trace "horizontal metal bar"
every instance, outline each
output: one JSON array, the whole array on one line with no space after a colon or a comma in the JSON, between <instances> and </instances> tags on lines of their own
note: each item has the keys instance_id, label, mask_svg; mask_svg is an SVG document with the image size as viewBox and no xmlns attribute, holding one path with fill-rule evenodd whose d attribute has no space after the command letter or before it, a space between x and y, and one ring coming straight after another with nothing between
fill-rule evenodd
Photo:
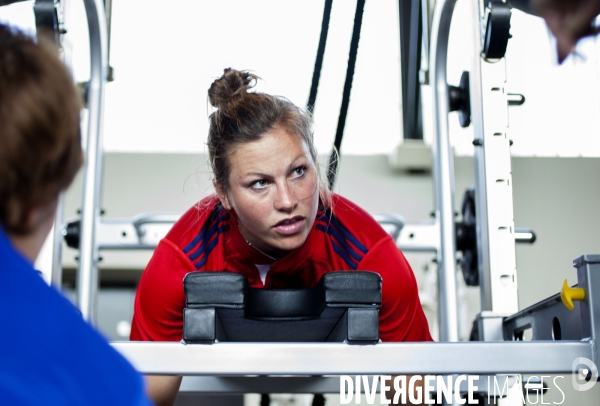
<instances>
[{"instance_id":1,"label":"horizontal metal bar","mask_svg":"<svg viewBox=\"0 0 600 406\"><path fill-rule=\"evenodd\" d=\"M179 392L190 393L316 393L335 393L340 391L340 377L334 377L225 377L201 376L185 376L182 381Z\"/></svg>"},{"instance_id":2,"label":"horizontal metal bar","mask_svg":"<svg viewBox=\"0 0 600 406\"><path fill-rule=\"evenodd\" d=\"M126 218L101 218L97 225L97 239L99 249L120 250L150 250L155 249L158 243L168 232L179 217L179 214L165 213L156 213L154 214L145 214L137 216L132 219ZM411 224L402 224L402 217L389 214L384 215L378 214L373 217L393 236L403 251L422 252L437 252L437 243L439 239L439 229L435 223Z\"/></svg>"},{"instance_id":3,"label":"horizontal metal bar","mask_svg":"<svg viewBox=\"0 0 600 406\"><path fill-rule=\"evenodd\" d=\"M511 106L519 106L524 104L526 99L524 95L520 94L512 93L507 93L507 97L508 105Z\"/></svg>"},{"instance_id":4,"label":"horizontal metal bar","mask_svg":"<svg viewBox=\"0 0 600 406\"><path fill-rule=\"evenodd\" d=\"M409 252L431 252L436 253L439 247L440 235L439 226L435 221L430 223L421 223L405 224L397 241L397 245L402 251Z\"/></svg>"},{"instance_id":5,"label":"horizontal metal bar","mask_svg":"<svg viewBox=\"0 0 600 406\"><path fill-rule=\"evenodd\" d=\"M97 226L97 238L99 249L122 250L150 250L155 249L158 243L169 231L180 215L168 213L157 213L155 214L142 214L131 219L125 218L101 218ZM407 252L437 252L439 243L439 227L436 222L418 223L403 223L402 216L391 214L374 214L373 216L381 225L397 242L400 249ZM516 242L523 243L533 243L536 238L535 234L532 230L524 229L516 229L514 234Z\"/></svg>"},{"instance_id":6,"label":"horizontal metal bar","mask_svg":"<svg viewBox=\"0 0 600 406\"><path fill-rule=\"evenodd\" d=\"M258 375L320 375L434 374L438 375L461 374L518 374L541 373L571 373L573 361L580 356L592 359L594 341L564 341L560 342L470 342L448 343L385 343L367 346L321 343L220 343L209 345L184 345L180 343L134 342L113 342L112 345L128 359L138 371L148 374L229 376Z\"/></svg>"},{"instance_id":7,"label":"horizontal metal bar","mask_svg":"<svg viewBox=\"0 0 600 406\"><path fill-rule=\"evenodd\" d=\"M150 250L155 249L161 239L165 237L168 232L180 216L180 214L166 213L157 213L153 214L141 214L131 219L125 218L101 218L97 226L98 238L98 244L100 249L122 250Z\"/></svg>"},{"instance_id":8,"label":"horizontal metal bar","mask_svg":"<svg viewBox=\"0 0 600 406\"><path fill-rule=\"evenodd\" d=\"M515 228L514 236L515 238L515 242L518 243L525 243L532 244L536 241L537 237L537 236L534 230L529 229L525 228Z\"/></svg>"},{"instance_id":9,"label":"horizontal metal bar","mask_svg":"<svg viewBox=\"0 0 600 406\"><path fill-rule=\"evenodd\" d=\"M372 215L375 220L396 240L399 236L402 230L406 223L405 219L401 216L395 213L378 213Z\"/></svg>"},{"instance_id":10,"label":"horizontal metal bar","mask_svg":"<svg viewBox=\"0 0 600 406\"><path fill-rule=\"evenodd\" d=\"M189 376L184 376L179 391L181 393L202 393L206 394L231 393L310 393L314 394L339 393L340 389L340 376L317 377L313 376L291 377L269 377L265 376L237 377ZM473 380L473 385L478 388L478 392L488 392L492 395L500 396L500 390L504 385L505 379L508 379L508 387L512 387L516 382L516 376L496 376L482 375L477 379ZM460 393L468 392L468 381L461 381L460 386ZM500 385L487 387L488 376L493 383L495 379ZM380 386L378 381L376 392L380 392ZM369 382L373 381L373 376L369 376Z\"/></svg>"}]
</instances>

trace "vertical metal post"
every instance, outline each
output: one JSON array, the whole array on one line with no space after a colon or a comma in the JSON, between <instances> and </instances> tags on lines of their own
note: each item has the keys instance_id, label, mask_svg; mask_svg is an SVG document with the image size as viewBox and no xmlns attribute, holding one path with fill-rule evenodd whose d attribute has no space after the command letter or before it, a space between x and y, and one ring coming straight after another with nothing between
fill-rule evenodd
<instances>
[{"instance_id":1,"label":"vertical metal post","mask_svg":"<svg viewBox=\"0 0 600 406\"><path fill-rule=\"evenodd\" d=\"M65 197L65 192L61 192L58 198L57 211L54 224L53 233L53 244L51 276L50 281L51 285L59 289L62 287L62 258L63 236L64 215Z\"/></svg>"},{"instance_id":2,"label":"vertical metal post","mask_svg":"<svg viewBox=\"0 0 600 406\"><path fill-rule=\"evenodd\" d=\"M432 32L431 73L431 82L433 86L435 121L435 138L432 147L433 175L435 187L436 217L440 227L440 248L438 252L438 270L440 337L440 341L458 341L458 314L455 253L456 249L453 199L454 201L454 177L453 154L449 140L448 118L449 108L449 97L446 76L447 53L450 24L456 0L439 0L435 6Z\"/></svg>"},{"instance_id":3,"label":"vertical metal post","mask_svg":"<svg viewBox=\"0 0 600 406\"><path fill-rule=\"evenodd\" d=\"M506 70L505 59L487 61L481 56L483 35L485 34L485 8L482 0L471 0L470 15L474 53L470 77L471 118L474 129L474 138L478 140L474 153L476 189L475 200L477 218L478 264L481 302L480 327L479 335L481 340L490 341L502 339L496 336L501 328L498 322L502 315L516 313L518 309L518 298L516 272L516 254L515 249L510 141L507 135L508 125L508 102L505 88L506 80ZM522 404L516 386L507 397L498 401L499 406L514 406Z\"/></svg>"},{"instance_id":4,"label":"vertical metal post","mask_svg":"<svg viewBox=\"0 0 600 406\"><path fill-rule=\"evenodd\" d=\"M421 83L428 86L429 82L428 74L429 76L429 50L430 44L431 18L429 7L428 0L421 0L422 35L421 40L421 67L419 73L419 79Z\"/></svg>"},{"instance_id":5,"label":"vertical metal post","mask_svg":"<svg viewBox=\"0 0 600 406\"><path fill-rule=\"evenodd\" d=\"M81 229L78 276L77 281L77 297L79 306L84 318L93 323L96 317L96 304L99 279L97 263L98 259L98 251L95 237L97 224L99 217L100 181L102 166L102 135L104 88L107 76L107 31L103 0L84 0L89 29L91 66L91 75L89 84L87 105L88 109L88 120L86 158L83 181L83 194L81 216Z\"/></svg>"},{"instance_id":6,"label":"vertical metal post","mask_svg":"<svg viewBox=\"0 0 600 406\"><path fill-rule=\"evenodd\" d=\"M600 255L583 255L573 261L573 266L577 269L578 283L578 287L584 289L586 294L585 298L580 307L582 324L582 332L584 337L588 337L598 343L600 336L600 298L597 296L600 295ZM596 365L600 365L600 356L598 351L594 351L594 359L592 360Z\"/></svg>"},{"instance_id":7,"label":"vertical metal post","mask_svg":"<svg viewBox=\"0 0 600 406\"><path fill-rule=\"evenodd\" d=\"M507 135L508 125L508 104L506 88L506 70L505 59L485 61L480 54L482 49L482 37L484 33L485 10L481 0L473 0L471 4L471 16L473 31L472 35L475 54L472 63L472 71L470 75L470 89L472 121L474 128L474 137L478 140L474 155L475 163L477 230L480 290L481 294L481 310L504 314L511 314L518 311L518 300L516 266L510 145L510 141Z\"/></svg>"}]
</instances>

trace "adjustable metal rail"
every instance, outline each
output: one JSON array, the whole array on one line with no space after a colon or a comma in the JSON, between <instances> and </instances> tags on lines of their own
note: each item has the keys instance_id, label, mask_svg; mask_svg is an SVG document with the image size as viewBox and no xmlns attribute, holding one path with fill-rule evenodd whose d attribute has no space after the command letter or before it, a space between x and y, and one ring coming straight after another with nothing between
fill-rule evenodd
<instances>
[{"instance_id":1,"label":"adjustable metal rail","mask_svg":"<svg viewBox=\"0 0 600 406\"><path fill-rule=\"evenodd\" d=\"M481 375L500 374L571 373L574 360L579 357L594 358L597 345L592 341L559 342L471 342L449 343L384 343L375 345L359 346L343 344L311 343L284 344L280 343L220 343L208 345L186 345L179 343L135 342L113 342L112 345L128 359L139 372L150 374L231 376L256 375L319 375L430 374L442 375L457 374L477 374Z\"/></svg>"}]
</instances>

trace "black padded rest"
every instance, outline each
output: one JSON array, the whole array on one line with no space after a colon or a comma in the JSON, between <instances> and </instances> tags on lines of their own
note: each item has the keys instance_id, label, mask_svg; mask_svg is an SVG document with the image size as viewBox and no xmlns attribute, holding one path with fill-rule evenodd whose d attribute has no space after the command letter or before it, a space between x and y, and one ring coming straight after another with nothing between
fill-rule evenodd
<instances>
[{"instance_id":1,"label":"black padded rest","mask_svg":"<svg viewBox=\"0 0 600 406\"><path fill-rule=\"evenodd\" d=\"M239 273L227 272L191 272L185 275L183 282L187 305L217 304L240 305L244 305L244 296L247 289L247 280L245 276Z\"/></svg>"},{"instance_id":2,"label":"black padded rest","mask_svg":"<svg viewBox=\"0 0 600 406\"><path fill-rule=\"evenodd\" d=\"M224 271L222 272L190 272L184 278L184 289L187 307L203 307L207 305L219 307L237 307L245 304L245 315L249 318L269 320L278 318L295 319L317 318L326 305L333 306L338 304L371 305L381 303L381 278L377 273L362 271L338 271L325 274L314 288L298 289L278 289L248 288L246 277L238 273Z\"/></svg>"},{"instance_id":3,"label":"black padded rest","mask_svg":"<svg viewBox=\"0 0 600 406\"><path fill-rule=\"evenodd\" d=\"M325 274L315 287L303 289L277 289L249 288L245 277L241 273L223 272L195 272L187 274L183 280L187 306L184 310L184 341L188 343L208 343L218 341L277 342L303 342L344 341L356 343L373 343L378 341L378 311L381 301L381 277L375 273L363 271L339 271Z\"/></svg>"},{"instance_id":4,"label":"black padded rest","mask_svg":"<svg viewBox=\"0 0 600 406\"><path fill-rule=\"evenodd\" d=\"M319 284L323 283L325 291L325 300L328 305L341 304L362 304L369 305L381 303L381 289L382 281L379 274L373 272L363 271L338 271L325 274L321 279Z\"/></svg>"},{"instance_id":5,"label":"black padded rest","mask_svg":"<svg viewBox=\"0 0 600 406\"><path fill-rule=\"evenodd\" d=\"M325 292L322 284L318 284L315 288L309 289L269 289L251 288L247 291L245 303L245 317L249 319L270 321L283 320L305 320L318 318L321 314L325 306Z\"/></svg>"},{"instance_id":6,"label":"black padded rest","mask_svg":"<svg viewBox=\"0 0 600 406\"><path fill-rule=\"evenodd\" d=\"M320 315L322 317L304 319L289 317L277 319L275 318L258 320L245 317L243 312L224 308L217 308L216 310L222 331L219 341L248 342L323 342L327 341L333 330L345 313L346 309L342 308L325 308ZM332 341L344 341L342 339Z\"/></svg>"}]
</instances>

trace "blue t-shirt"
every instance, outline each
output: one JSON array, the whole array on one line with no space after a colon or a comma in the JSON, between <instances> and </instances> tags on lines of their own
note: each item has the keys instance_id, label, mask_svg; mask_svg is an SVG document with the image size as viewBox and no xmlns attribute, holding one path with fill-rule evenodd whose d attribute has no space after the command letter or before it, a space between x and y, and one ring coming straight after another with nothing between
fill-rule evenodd
<instances>
[{"instance_id":1,"label":"blue t-shirt","mask_svg":"<svg viewBox=\"0 0 600 406\"><path fill-rule=\"evenodd\" d=\"M106 342L104 338L83 320L75 307L52 287L48 286L25 258L13 248L3 231L0 227L0 404L13 406L24 405L68 405L79 406L106 405L150 406L151 402L146 398L142 378L124 358Z\"/></svg>"}]
</instances>

